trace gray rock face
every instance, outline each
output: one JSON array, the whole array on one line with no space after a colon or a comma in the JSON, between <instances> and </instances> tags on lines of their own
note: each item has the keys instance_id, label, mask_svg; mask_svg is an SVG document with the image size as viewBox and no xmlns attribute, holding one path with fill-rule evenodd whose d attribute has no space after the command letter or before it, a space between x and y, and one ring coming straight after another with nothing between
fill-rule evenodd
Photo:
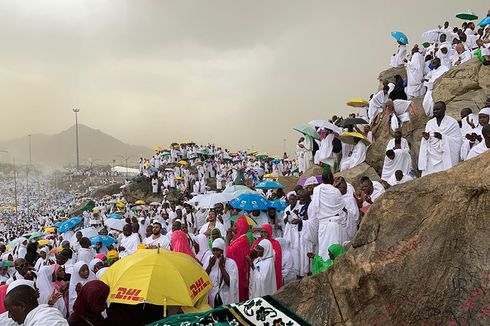
<instances>
[{"instance_id":1,"label":"gray rock face","mask_svg":"<svg viewBox=\"0 0 490 326\"><path fill-rule=\"evenodd\" d=\"M387 190L371 208L361 223L360 228L346 254L337 260L332 268L313 277L308 277L285 286L274 297L314 325L488 325L490 321L490 243L488 239L490 232L490 151L474 159L465 162L447 171L431 175Z\"/></svg>"}]
</instances>

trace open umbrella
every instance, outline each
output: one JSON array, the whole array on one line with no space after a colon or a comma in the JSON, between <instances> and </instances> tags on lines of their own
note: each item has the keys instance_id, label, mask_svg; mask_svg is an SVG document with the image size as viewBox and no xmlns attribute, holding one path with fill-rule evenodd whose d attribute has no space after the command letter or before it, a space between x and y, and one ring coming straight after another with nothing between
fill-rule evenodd
<instances>
[{"instance_id":1,"label":"open umbrella","mask_svg":"<svg viewBox=\"0 0 490 326\"><path fill-rule=\"evenodd\" d=\"M162 203L158 202L152 202L151 201L150 206L158 206Z\"/></svg>"},{"instance_id":2,"label":"open umbrella","mask_svg":"<svg viewBox=\"0 0 490 326\"><path fill-rule=\"evenodd\" d=\"M339 128L335 125L325 120L313 120L308 123L308 124L313 126L315 127L327 129L337 132L339 132Z\"/></svg>"},{"instance_id":3,"label":"open umbrella","mask_svg":"<svg viewBox=\"0 0 490 326\"><path fill-rule=\"evenodd\" d=\"M439 42L440 35L444 32L439 29L431 29L433 30L429 30L423 33L421 37L424 42L432 43L436 43Z\"/></svg>"},{"instance_id":4,"label":"open umbrella","mask_svg":"<svg viewBox=\"0 0 490 326\"><path fill-rule=\"evenodd\" d=\"M391 32L391 34L393 38L401 43L405 44L405 45L409 43L408 38L404 33L397 31L393 31L395 32Z\"/></svg>"},{"instance_id":5,"label":"open umbrella","mask_svg":"<svg viewBox=\"0 0 490 326\"><path fill-rule=\"evenodd\" d=\"M239 218L243 216L247 222L249 226L256 226L257 224L251 217L244 215L237 214L237 215L231 217L230 220L230 221L235 223Z\"/></svg>"},{"instance_id":6,"label":"open umbrella","mask_svg":"<svg viewBox=\"0 0 490 326\"><path fill-rule=\"evenodd\" d=\"M285 202L280 200L273 200L275 201L270 201L270 205L269 206L270 208L274 208L278 211L284 211L286 207L287 209L288 203Z\"/></svg>"},{"instance_id":7,"label":"open umbrella","mask_svg":"<svg viewBox=\"0 0 490 326\"><path fill-rule=\"evenodd\" d=\"M50 244L50 241L46 239L39 239L41 240L37 240L39 246L45 246Z\"/></svg>"},{"instance_id":8,"label":"open umbrella","mask_svg":"<svg viewBox=\"0 0 490 326\"><path fill-rule=\"evenodd\" d=\"M138 211L142 210L141 206L133 206L132 208L131 206L131 211Z\"/></svg>"},{"instance_id":9,"label":"open umbrella","mask_svg":"<svg viewBox=\"0 0 490 326\"><path fill-rule=\"evenodd\" d=\"M83 237L91 238L97 235L98 235L98 230L93 227L87 227L79 230L82 234ZM77 236L73 235L73 239L76 239L76 237Z\"/></svg>"},{"instance_id":10,"label":"open umbrella","mask_svg":"<svg viewBox=\"0 0 490 326\"><path fill-rule=\"evenodd\" d=\"M479 22L481 23L477 24L482 27L483 27L490 24L490 16L485 17L482 21Z\"/></svg>"},{"instance_id":11,"label":"open umbrella","mask_svg":"<svg viewBox=\"0 0 490 326\"><path fill-rule=\"evenodd\" d=\"M283 161L283 159L277 158L274 159L270 162L275 163L279 163Z\"/></svg>"},{"instance_id":12,"label":"open umbrella","mask_svg":"<svg viewBox=\"0 0 490 326\"><path fill-rule=\"evenodd\" d=\"M164 150L163 149L161 146L154 146L153 150L154 148L154 150L159 152Z\"/></svg>"},{"instance_id":13,"label":"open umbrella","mask_svg":"<svg viewBox=\"0 0 490 326\"><path fill-rule=\"evenodd\" d=\"M259 210L264 210L268 208L269 202L262 196L258 194L243 194L230 201L230 205L235 208L248 211Z\"/></svg>"},{"instance_id":14,"label":"open umbrella","mask_svg":"<svg viewBox=\"0 0 490 326\"><path fill-rule=\"evenodd\" d=\"M275 181L262 181L255 186L256 189L280 189L285 188L285 186Z\"/></svg>"},{"instance_id":15,"label":"open umbrella","mask_svg":"<svg viewBox=\"0 0 490 326\"><path fill-rule=\"evenodd\" d=\"M199 263L187 254L163 250L142 249L112 265L101 277L101 280L111 288L107 301L117 303L134 305L142 303L148 303L163 306L165 311L167 306L194 306L198 300L205 296L213 286L208 275Z\"/></svg>"},{"instance_id":16,"label":"open umbrella","mask_svg":"<svg viewBox=\"0 0 490 326\"><path fill-rule=\"evenodd\" d=\"M353 107L359 108L368 106L369 104L370 103L366 100L360 98L356 98L356 99L351 100L347 102L346 101L346 105Z\"/></svg>"},{"instance_id":17,"label":"open umbrella","mask_svg":"<svg viewBox=\"0 0 490 326\"><path fill-rule=\"evenodd\" d=\"M182 165L186 165L189 163L183 160L181 160L177 163Z\"/></svg>"},{"instance_id":18,"label":"open umbrella","mask_svg":"<svg viewBox=\"0 0 490 326\"><path fill-rule=\"evenodd\" d=\"M349 144L354 144L354 138L357 138L361 140L366 146L370 145L370 141L363 135L359 133L355 132L343 132L339 137L342 142Z\"/></svg>"},{"instance_id":19,"label":"open umbrella","mask_svg":"<svg viewBox=\"0 0 490 326\"><path fill-rule=\"evenodd\" d=\"M257 192L253 190L246 186L242 185L232 185L227 187L226 187L223 192L224 193L231 193L235 199L237 197L240 195L245 194L257 194Z\"/></svg>"},{"instance_id":20,"label":"open umbrella","mask_svg":"<svg viewBox=\"0 0 490 326\"><path fill-rule=\"evenodd\" d=\"M144 205L145 203L145 201L143 200L138 200L134 203L137 205Z\"/></svg>"},{"instance_id":21,"label":"open umbrella","mask_svg":"<svg viewBox=\"0 0 490 326\"><path fill-rule=\"evenodd\" d=\"M268 154L264 153L259 153L255 155L255 157L260 159L261 158L265 158L269 157Z\"/></svg>"},{"instance_id":22,"label":"open umbrella","mask_svg":"<svg viewBox=\"0 0 490 326\"><path fill-rule=\"evenodd\" d=\"M32 240L46 236L45 235L45 233L43 232L32 232L28 240Z\"/></svg>"},{"instance_id":23,"label":"open umbrella","mask_svg":"<svg viewBox=\"0 0 490 326\"><path fill-rule=\"evenodd\" d=\"M197 207L202 208L210 208L214 207L214 204L227 202L233 199L234 197L232 194L228 193L210 193L212 194L207 194L201 197L197 203Z\"/></svg>"},{"instance_id":24,"label":"open umbrella","mask_svg":"<svg viewBox=\"0 0 490 326\"><path fill-rule=\"evenodd\" d=\"M266 174L262 177L265 179L276 179L279 177L275 174L269 173L270 174Z\"/></svg>"},{"instance_id":25,"label":"open umbrella","mask_svg":"<svg viewBox=\"0 0 490 326\"><path fill-rule=\"evenodd\" d=\"M346 127L352 125L363 124L367 124L369 123L365 120L361 118L350 118L346 119L343 119L340 123L340 124L342 127Z\"/></svg>"},{"instance_id":26,"label":"open umbrella","mask_svg":"<svg viewBox=\"0 0 490 326\"><path fill-rule=\"evenodd\" d=\"M313 180L310 178L315 178L316 180L316 184L318 184L322 183L322 176L320 175L316 175L318 176L307 176L300 178L297 184L303 186L304 186L307 181L311 182Z\"/></svg>"},{"instance_id":27,"label":"open umbrella","mask_svg":"<svg viewBox=\"0 0 490 326\"><path fill-rule=\"evenodd\" d=\"M107 247L117 242L117 240L110 236L104 235L97 235L95 236L90 238L92 245L94 245L98 242L100 242L105 246Z\"/></svg>"},{"instance_id":28,"label":"open umbrella","mask_svg":"<svg viewBox=\"0 0 490 326\"><path fill-rule=\"evenodd\" d=\"M465 12L461 12L457 14L456 13L456 18L458 18L464 20L477 20L478 18L478 16L473 13L469 11Z\"/></svg>"},{"instance_id":29,"label":"open umbrella","mask_svg":"<svg viewBox=\"0 0 490 326\"><path fill-rule=\"evenodd\" d=\"M57 232L59 234L64 233L72 229L84 220L83 219L82 217L74 217L64 222L58 227Z\"/></svg>"},{"instance_id":30,"label":"open umbrella","mask_svg":"<svg viewBox=\"0 0 490 326\"><path fill-rule=\"evenodd\" d=\"M121 214L113 213L109 215L108 218L111 219L121 219L124 217Z\"/></svg>"},{"instance_id":31,"label":"open umbrella","mask_svg":"<svg viewBox=\"0 0 490 326\"><path fill-rule=\"evenodd\" d=\"M105 226L109 227L108 228L120 231L122 231L125 224L126 224L125 220L109 219L106 221L105 222Z\"/></svg>"},{"instance_id":32,"label":"open umbrella","mask_svg":"<svg viewBox=\"0 0 490 326\"><path fill-rule=\"evenodd\" d=\"M295 130L305 135L307 135L315 139L319 140L320 138L318 134L315 129L310 126L307 126L301 125L293 128L293 130Z\"/></svg>"},{"instance_id":33,"label":"open umbrella","mask_svg":"<svg viewBox=\"0 0 490 326\"><path fill-rule=\"evenodd\" d=\"M48 227L44 229L44 231L46 234L51 233L57 232L56 231L56 227Z\"/></svg>"}]
</instances>

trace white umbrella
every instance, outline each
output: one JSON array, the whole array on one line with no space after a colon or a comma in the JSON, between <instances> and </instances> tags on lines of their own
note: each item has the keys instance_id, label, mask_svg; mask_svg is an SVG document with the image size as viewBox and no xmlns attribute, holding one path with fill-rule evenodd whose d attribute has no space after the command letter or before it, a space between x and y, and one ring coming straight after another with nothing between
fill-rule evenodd
<instances>
[{"instance_id":1,"label":"white umbrella","mask_svg":"<svg viewBox=\"0 0 490 326\"><path fill-rule=\"evenodd\" d=\"M235 198L239 196L241 194L251 193L252 194L257 194L257 192L251 189L246 186L242 185L232 185L227 187L226 187L223 192L224 193L228 193L233 195L233 198Z\"/></svg>"},{"instance_id":2,"label":"white umbrella","mask_svg":"<svg viewBox=\"0 0 490 326\"><path fill-rule=\"evenodd\" d=\"M339 128L335 125L325 120L313 120L308 123L308 124L319 128L329 129L333 131L338 133L339 132Z\"/></svg>"},{"instance_id":3,"label":"white umbrella","mask_svg":"<svg viewBox=\"0 0 490 326\"><path fill-rule=\"evenodd\" d=\"M448 35L439 29L432 29L434 30L430 30L423 33L421 37L424 42L433 43L438 43L440 35L444 33L444 34Z\"/></svg>"},{"instance_id":4,"label":"white umbrella","mask_svg":"<svg viewBox=\"0 0 490 326\"><path fill-rule=\"evenodd\" d=\"M162 203L157 202L153 202L149 204L152 206L158 206Z\"/></svg>"},{"instance_id":5,"label":"white umbrella","mask_svg":"<svg viewBox=\"0 0 490 326\"><path fill-rule=\"evenodd\" d=\"M202 208L210 208L214 207L215 204L227 202L233 199L235 197L231 194L227 193L210 193L212 194L207 194L201 198L199 200L197 207Z\"/></svg>"},{"instance_id":6,"label":"white umbrella","mask_svg":"<svg viewBox=\"0 0 490 326\"><path fill-rule=\"evenodd\" d=\"M196 195L187 201L185 202L188 204L192 205L196 205L199 201L199 200L206 195L203 194L198 194Z\"/></svg>"},{"instance_id":7,"label":"white umbrella","mask_svg":"<svg viewBox=\"0 0 490 326\"><path fill-rule=\"evenodd\" d=\"M125 224L126 224L125 220L120 220L111 218L105 221L105 224L108 228L120 231L122 231Z\"/></svg>"}]
</instances>

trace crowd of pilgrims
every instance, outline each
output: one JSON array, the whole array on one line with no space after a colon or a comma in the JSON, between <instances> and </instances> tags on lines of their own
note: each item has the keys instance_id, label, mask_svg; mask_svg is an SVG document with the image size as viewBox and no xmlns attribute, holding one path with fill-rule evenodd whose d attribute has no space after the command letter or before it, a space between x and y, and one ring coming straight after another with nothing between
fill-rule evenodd
<instances>
[{"instance_id":1,"label":"crowd of pilgrims","mask_svg":"<svg viewBox=\"0 0 490 326\"><path fill-rule=\"evenodd\" d=\"M296 147L296 159L289 159L286 154L273 159L242 151L233 153L213 145L201 146L192 143L171 145L169 150L158 149L153 157L139 160L139 173L151 180L151 192L163 199L132 209L136 205L119 194L96 200L92 210L84 211L82 223L74 229L61 234L50 233L44 242L29 239L29 234L50 226L79 202L70 195L54 189L47 183L37 190L29 190L31 205L27 216L25 188L20 190L20 210L16 213L7 213L2 225L0 251L2 263L0 270L0 325L111 325L113 304L105 306L110 287L98 280L113 263L134 253L140 248L170 250L188 255L197 261L211 278L214 287L208 292L208 303L213 307L244 301L250 298L272 294L289 282L326 270L344 253L366 211L388 187L412 180L417 174L412 166L411 147L400 131L400 125L410 122L410 116L417 113L412 97L428 94L426 114L431 117L422 136L418 165L422 176L447 169L461 161L478 155L490 148L490 101L476 114L464 107L461 122L446 115L444 102L431 103L431 88L435 80L453 65L464 64L475 48L488 46L488 27L470 39L474 26L467 24L463 33L445 23L439 41L422 50L415 46L407 59L403 43L390 62L396 67L405 66L408 74L407 82L397 75L395 84L387 83L357 115L368 122L362 125L345 124L345 119L333 117L324 125L313 125L320 139L306 133L300 138ZM332 172L348 170L365 161L367 149L383 120L395 136L388 143L380 182L362 176L356 189L342 177L334 177ZM250 189L272 201L270 207L264 210L244 211L233 207L226 200L211 207L200 207L198 198L241 185L243 180L250 180ZM325 167L321 177L309 177L287 194L281 189L263 191L253 187L262 180L276 180L280 176L300 176L314 164ZM106 246L99 242L94 245L86 235L89 229L118 240L114 245ZM358 131L352 142L338 141L340 133ZM7 202L5 189L11 189L11 180L2 181L2 201ZM169 201L169 193L177 189L186 199ZM118 213L124 218L116 223L110 216ZM446 53L452 53L453 61L446 60Z\"/></svg>"}]
</instances>

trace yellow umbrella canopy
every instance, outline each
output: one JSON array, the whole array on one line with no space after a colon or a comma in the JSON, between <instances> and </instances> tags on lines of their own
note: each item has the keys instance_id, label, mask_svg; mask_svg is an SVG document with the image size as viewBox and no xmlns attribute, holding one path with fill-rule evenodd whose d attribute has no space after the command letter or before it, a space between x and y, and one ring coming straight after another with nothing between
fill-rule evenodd
<instances>
[{"instance_id":1,"label":"yellow umbrella canopy","mask_svg":"<svg viewBox=\"0 0 490 326\"><path fill-rule=\"evenodd\" d=\"M354 138L358 138L359 139L367 146L371 144L367 137L360 133L356 132L345 132L341 134L340 133L339 137L342 142L349 144L354 144Z\"/></svg>"},{"instance_id":2,"label":"yellow umbrella canopy","mask_svg":"<svg viewBox=\"0 0 490 326\"><path fill-rule=\"evenodd\" d=\"M156 146L153 147L154 150L159 152L164 150L163 149L161 146L156 145Z\"/></svg>"},{"instance_id":3,"label":"yellow umbrella canopy","mask_svg":"<svg viewBox=\"0 0 490 326\"><path fill-rule=\"evenodd\" d=\"M56 227L46 227L44 230L44 231L46 234L50 233L54 233L56 231Z\"/></svg>"},{"instance_id":4,"label":"yellow umbrella canopy","mask_svg":"<svg viewBox=\"0 0 490 326\"><path fill-rule=\"evenodd\" d=\"M143 200L138 200L134 203L137 205L144 205L145 203L145 201Z\"/></svg>"},{"instance_id":5,"label":"yellow umbrella canopy","mask_svg":"<svg viewBox=\"0 0 490 326\"><path fill-rule=\"evenodd\" d=\"M346 103L348 106L360 108L360 107L364 107L369 105L369 102L366 100L359 98L351 100Z\"/></svg>"},{"instance_id":6,"label":"yellow umbrella canopy","mask_svg":"<svg viewBox=\"0 0 490 326\"><path fill-rule=\"evenodd\" d=\"M187 161L181 160L177 163L182 165L186 165L189 163Z\"/></svg>"},{"instance_id":7,"label":"yellow umbrella canopy","mask_svg":"<svg viewBox=\"0 0 490 326\"><path fill-rule=\"evenodd\" d=\"M265 174L263 177L263 178L276 179L279 177L275 174L269 173L270 174Z\"/></svg>"},{"instance_id":8,"label":"yellow umbrella canopy","mask_svg":"<svg viewBox=\"0 0 490 326\"><path fill-rule=\"evenodd\" d=\"M120 260L113 265L101 276L101 280L110 287L110 293L107 301L111 302L134 305L144 302L157 305L170 306L180 306L193 307L213 286L208 275L195 259L186 254L166 250L142 249Z\"/></svg>"},{"instance_id":9,"label":"yellow umbrella canopy","mask_svg":"<svg viewBox=\"0 0 490 326\"><path fill-rule=\"evenodd\" d=\"M42 239L37 241L40 247L41 246L45 246L49 244L50 243L49 240L45 239Z\"/></svg>"}]
</instances>

